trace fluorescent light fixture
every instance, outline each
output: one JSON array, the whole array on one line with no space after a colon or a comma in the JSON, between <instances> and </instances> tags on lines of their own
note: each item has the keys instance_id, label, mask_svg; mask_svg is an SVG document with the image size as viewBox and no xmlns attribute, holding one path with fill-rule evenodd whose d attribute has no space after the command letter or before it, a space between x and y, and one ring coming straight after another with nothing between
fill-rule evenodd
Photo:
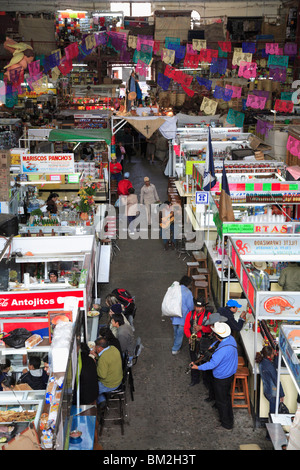
<instances>
[{"instance_id":1,"label":"fluorescent light fixture","mask_svg":"<svg viewBox=\"0 0 300 470\"><path fill-rule=\"evenodd\" d=\"M72 64L73 67L78 67L76 66L81 67L88 67L88 65L86 64Z\"/></svg>"},{"instance_id":2,"label":"fluorescent light fixture","mask_svg":"<svg viewBox=\"0 0 300 470\"><path fill-rule=\"evenodd\" d=\"M57 10L58 13L88 13L88 11L76 10L68 9L64 9L66 10Z\"/></svg>"}]
</instances>

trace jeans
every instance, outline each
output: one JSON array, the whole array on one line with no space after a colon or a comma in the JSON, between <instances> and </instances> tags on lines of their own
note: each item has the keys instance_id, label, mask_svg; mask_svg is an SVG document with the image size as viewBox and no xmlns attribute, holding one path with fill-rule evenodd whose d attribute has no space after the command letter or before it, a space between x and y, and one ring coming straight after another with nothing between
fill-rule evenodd
<instances>
[{"instance_id":1,"label":"jeans","mask_svg":"<svg viewBox=\"0 0 300 470\"><path fill-rule=\"evenodd\" d=\"M173 325L174 335L174 342L173 344L172 351L178 351L181 347L183 339L184 333L184 326L178 325Z\"/></svg>"},{"instance_id":2,"label":"jeans","mask_svg":"<svg viewBox=\"0 0 300 470\"><path fill-rule=\"evenodd\" d=\"M116 387L111 388L104 386L102 382L98 381L98 385L99 393L97 399L97 404L99 404L105 402L106 400L105 394L112 391L116 390L119 386L120 384Z\"/></svg>"}]
</instances>

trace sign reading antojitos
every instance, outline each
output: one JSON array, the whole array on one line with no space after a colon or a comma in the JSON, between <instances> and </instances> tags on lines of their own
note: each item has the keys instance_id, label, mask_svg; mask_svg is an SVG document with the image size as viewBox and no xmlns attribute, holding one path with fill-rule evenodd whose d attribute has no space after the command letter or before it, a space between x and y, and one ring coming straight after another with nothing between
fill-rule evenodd
<instances>
[{"instance_id":1,"label":"sign reading antojitos","mask_svg":"<svg viewBox=\"0 0 300 470\"><path fill-rule=\"evenodd\" d=\"M22 172L28 174L32 173L36 174L43 173L49 174L58 173L74 173L74 153L48 153L46 154L25 154L21 155L21 166Z\"/></svg>"}]
</instances>

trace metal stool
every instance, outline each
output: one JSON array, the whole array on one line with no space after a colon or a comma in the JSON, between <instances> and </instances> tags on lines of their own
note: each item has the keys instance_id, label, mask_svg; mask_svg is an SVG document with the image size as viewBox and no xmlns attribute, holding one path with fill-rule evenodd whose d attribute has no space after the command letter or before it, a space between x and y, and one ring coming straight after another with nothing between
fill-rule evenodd
<instances>
[{"instance_id":1,"label":"metal stool","mask_svg":"<svg viewBox=\"0 0 300 470\"><path fill-rule=\"evenodd\" d=\"M127 416L126 409L127 404L126 395L126 388L124 380L116 390L106 393L106 405L101 412L99 421L100 423L99 435L101 435L106 422L109 421L113 421L119 423L121 427L121 434L124 435L124 429L125 417ZM116 406L113 405L116 404Z\"/></svg>"},{"instance_id":2,"label":"metal stool","mask_svg":"<svg viewBox=\"0 0 300 470\"><path fill-rule=\"evenodd\" d=\"M250 401L248 385L248 381L249 371L247 367L238 367L236 374L234 376L232 387L232 394L231 398L232 402L232 408L247 408L249 414L251 414L250 405ZM246 403L235 404L234 400L242 400ZM236 390L238 387L238 391Z\"/></svg>"}]
</instances>

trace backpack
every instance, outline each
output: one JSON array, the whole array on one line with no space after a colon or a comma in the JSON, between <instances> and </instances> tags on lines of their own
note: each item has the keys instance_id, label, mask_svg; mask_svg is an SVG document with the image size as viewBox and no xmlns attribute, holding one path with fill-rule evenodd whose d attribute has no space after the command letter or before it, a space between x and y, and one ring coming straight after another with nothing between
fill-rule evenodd
<instances>
[{"instance_id":1,"label":"backpack","mask_svg":"<svg viewBox=\"0 0 300 470\"><path fill-rule=\"evenodd\" d=\"M125 310L124 313L126 317L129 315L135 316L136 307L135 306L134 299L127 289L118 289L118 288L113 290L111 294L116 297L119 302L123 305Z\"/></svg>"}]
</instances>

